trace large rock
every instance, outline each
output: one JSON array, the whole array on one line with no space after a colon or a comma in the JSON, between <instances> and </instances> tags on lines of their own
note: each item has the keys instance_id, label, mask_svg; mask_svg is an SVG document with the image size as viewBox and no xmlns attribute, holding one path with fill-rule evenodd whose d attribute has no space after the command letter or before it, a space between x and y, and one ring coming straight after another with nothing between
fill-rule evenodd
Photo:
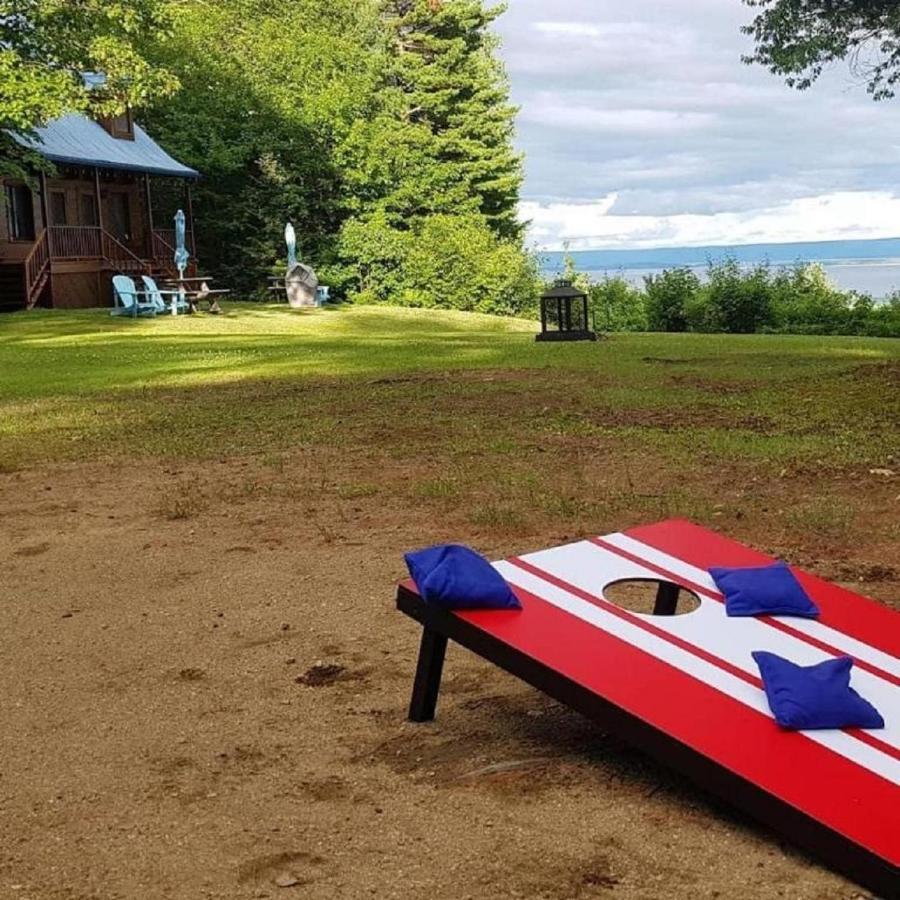
<instances>
[{"instance_id":1,"label":"large rock","mask_svg":"<svg viewBox=\"0 0 900 900\"><path fill-rule=\"evenodd\" d=\"M285 279L285 288L289 305L293 308L307 308L316 306L316 294L319 283L318 279L312 268L301 263L297 263L288 272Z\"/></svg>"}]
</instances>

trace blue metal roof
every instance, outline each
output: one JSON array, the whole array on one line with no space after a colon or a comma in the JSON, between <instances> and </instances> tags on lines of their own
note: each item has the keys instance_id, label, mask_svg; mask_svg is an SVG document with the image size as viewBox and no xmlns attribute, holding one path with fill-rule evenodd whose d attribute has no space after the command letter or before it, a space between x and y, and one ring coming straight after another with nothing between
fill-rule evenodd
<instances>
[{"instance_id":1,"label":"blue metal roof","mask_svg":"<svg viewBox=\"0 0 900 900\"><path fill-rule=\"evenodd\" d=\"M113 138L102 126L85 116L70 113L36 130L37 140L16 136L20 143L35 150L48 159L56 163L143 172L157 175L184 178L199 178L198 171L181 164L167 153L135 123L133 141Z\"/></svg>"}]
</instances>

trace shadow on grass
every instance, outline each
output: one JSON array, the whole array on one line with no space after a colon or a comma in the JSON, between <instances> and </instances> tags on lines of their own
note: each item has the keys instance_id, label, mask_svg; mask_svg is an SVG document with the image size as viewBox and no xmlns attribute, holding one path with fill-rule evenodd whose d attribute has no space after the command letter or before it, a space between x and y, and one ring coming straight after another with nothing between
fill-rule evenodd
<instances>
[{"instance_id":1,"label":"shadow on grass","mask_svg":"<svg viewBox=\"0 0 900 900\"><path fill-rule=\"evenodd\" d=\"M795 459L830 459L840 465L871 459L880 464L891 432L884 423L900 420L900 400L874 388L882 382L862 377L899 364L900 341L850 338L785 338L780 336L622 335L596 344L550 345L533 342L533 323L460 313L359 306L327 313L289 311L285 307L238 304L229 316L166 317L133 323L102 312L16 314L0 318L0 439L7 468L22 459L51 459L118 448L140 453L194 455L209 447L235 452L262 452L305 441L334 444L351 439L392 448L405 439L411 453L472 440L478 452L496 456L497 442L518 446L523 439L592 445L611 439L648 448L688 463L694 454L785 464Z\"/></svg>"},{"instance_id":2,"label":"shadow on grass","mask_svg":"<svg viewBox=\"0 0 900 900\"><path fill-rule=\"evenodd\" d=\"M755 381L780 382L856 364L900 357L900 342L879 339L700 335L621 335L598 344L545 345L533 343L533 323L464 313L375 307L346 307L332 312L287 310L284 306L236 304L228 316L168 317L136 321L111 317L103 310L14 314L0 319L0 400L12 401L152 387L226 383L255 379L373 376L427 370L497 369L579 371L616 377L627 388L643 390L693 375L703 391L715 390L716 383ZM673 376L672 359L682 362Z\"/></svg>"}]
</instances>

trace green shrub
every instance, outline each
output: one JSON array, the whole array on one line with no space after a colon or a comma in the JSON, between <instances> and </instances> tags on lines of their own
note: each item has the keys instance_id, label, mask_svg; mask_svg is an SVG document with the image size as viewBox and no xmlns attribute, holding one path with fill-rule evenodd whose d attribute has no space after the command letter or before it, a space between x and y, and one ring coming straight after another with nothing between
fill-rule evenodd
<instances>
[{"instance_id":1,"label":"green shrub","mask_svg":"<svg viewBox=\"0 0 900 900\"><path fill-rule=\"evenodd\" d=\"M329 287L330 300L337 301L345 299L356 287L356 273L352 267L338 261L339 262L325 262L316 266L315 270L320 283ZM283 266L281 272L273 272L273 274L283 274Z\"/></svg>"},{"instance_id":2,"label":"green shrub","mask_svg":"<svg viewBox=\"0 0 900 900\"><path fill-rule=\"evenodd\" d=\"M568 252L568 244L566 244L566 253L561 280L567 281L574 287L590 295L593 282L588 274L578 271L576 261ZM544 287L551 287L554 282Z\"/></svg>"},{"instance_id":3,"label":"green shrub","mask_svg":"<svg viewBox=\"0 0 900 900\"><path fill-rule=\"evenodd\" d=\"M753 333L772 323L772 295L771 272L768 264L761 264L746 272L734 258L727 257L717 261L710 261L707 272L708 279L703 291L706 296L706 307L703 312L704 330L734 333Z\"/></svg>"},{"instance_id":4,"label":"green shrub","mask_svg":"<svg viewBox=\"0 0 900 900\"><path fill-rule=\"evenodd\" d=\"M535 315L539 284L536 263L515 241L498 238L480 214L452 215L439 214L422 218L408 232L391 226L383 216L375 216L368 221L350 220L342 230L341 251L349 266L355 269L355 289L349 296L356 301L380 302L414 307L455 309L502 315Z\"/></svg>"},{"instance_id":5,"label":"green shrub","mask_svg":"<svg viewBox=\"0 0 900 900\"><path fill-rule=\"evenodd\" d=\"M648 321L645 296L641 291L627 282L623 276L606 276L598 283L591 286L589 291L596 327L608 332L647 331Z\"/></svg>"},{"instance_id":6,"label":"green shrub","mask_svg":"<svg viewBox=\"0 0 900 900\"><path fill-rule=\"evenodd\" d=\"M773 302L773 320L771 330L783 333L886 336L900 336L900 295L882 304L876 303L870 296L854 291L842 291L834 285L821 265L798 263L791 268L782 270L772 278Z\"/></svg>"},{"instance_id":7,"label":"green shrub","mask_svg":"<svg viewBox=\"0 0 900 900\"><path fill-rule=\"evenodd\" d=\"M339 253L351 275L347 282L351 298L354 294L363 294L375 301L385 302L400 292L404 285L402 267L408 248L410 236L408 232L402 232L389 225L382 212L367 220L350 219L343 225L339 238Z\"/></svg>"},{"instance_id":8,"label":"green shrub","mask_svg":"<svg viewBox=\"0 0 900 900\"><path fill-rule=\"evenodd\" d=\"M716 311L711 304L709 292L705 286L701 286L699 290L686 301L684 312L688 331L705 333L723 331L722 326Z\"/></svg>"},{"instance_id":9,"label":"green shrub","mask_svg":"<svg viewBox=\"0 0 900 900\"><path fill-rule=\"evenodd\" d=\"M693 271L685 266L664 271L658 275L645 276L646 312L649 330L654 331L681 332L687 330L686 309L695 299L701 287L699 279Z\"/></svg>"},{"instance_id":10,"label":"green shrub","mask_svg":"<svg viewBox=\"0 0 900 900\"><path fill-rule=\"evenodd\" d=\"M856 330L851 325L867 314L865 301L861 296L842 292L836 288L821 265L798 263L791 268L779 271L772 279L772 326L775 330L787 332L800 330L809 333L833 334ZM854 316L855 297L861 300Z\"/></svg>"},{"instance_id":11,"label":"green shrub","mask_svg":"<svg viewBox=\"0 0 900 900\"><path fill-rule=\"evenodd\" d=\"M900 292L895 292L885 303L873 308L860 333L870 336L887 337L900 337Z\"/></svg>"}]
</instances>

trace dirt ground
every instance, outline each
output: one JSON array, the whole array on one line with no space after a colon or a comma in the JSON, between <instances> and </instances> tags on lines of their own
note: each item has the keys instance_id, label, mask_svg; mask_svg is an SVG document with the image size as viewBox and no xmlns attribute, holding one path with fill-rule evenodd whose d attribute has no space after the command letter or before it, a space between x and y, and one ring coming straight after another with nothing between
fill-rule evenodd
<instances>
[{"instance_id":1,"label":"dirt ground","mask_svg":"<svg viewBox=\"0 0 900 900\"><path fill-rule=\"evenodd\" d=\"M405 722L418 636L414 624L393 609L393 585L403 574L402 551L459 535L453 511L438 515L432 506L311 488L278 493L266 488L305 470L289 454L278 472L253 460L225 460L207 464L71 464L0 474L0 898L23 900L115 900L119 898L429 898L794 898L833 900L869 895L578 717L460 648L450 648L437 722L422 726ZM861 535L859 544L835 560L830 548L795 544L796 561L890 602L898 597L897 571L870 564L884 556ZM489 528L464 536L488 554L506 555L574 536L554 533L502 534ZM765 518L751 516L727 530L767 549ZM896 483L877 487L882 515L895 514ZM391 474L367 472L368 482Z\"/></svg>"}]
</instances>

